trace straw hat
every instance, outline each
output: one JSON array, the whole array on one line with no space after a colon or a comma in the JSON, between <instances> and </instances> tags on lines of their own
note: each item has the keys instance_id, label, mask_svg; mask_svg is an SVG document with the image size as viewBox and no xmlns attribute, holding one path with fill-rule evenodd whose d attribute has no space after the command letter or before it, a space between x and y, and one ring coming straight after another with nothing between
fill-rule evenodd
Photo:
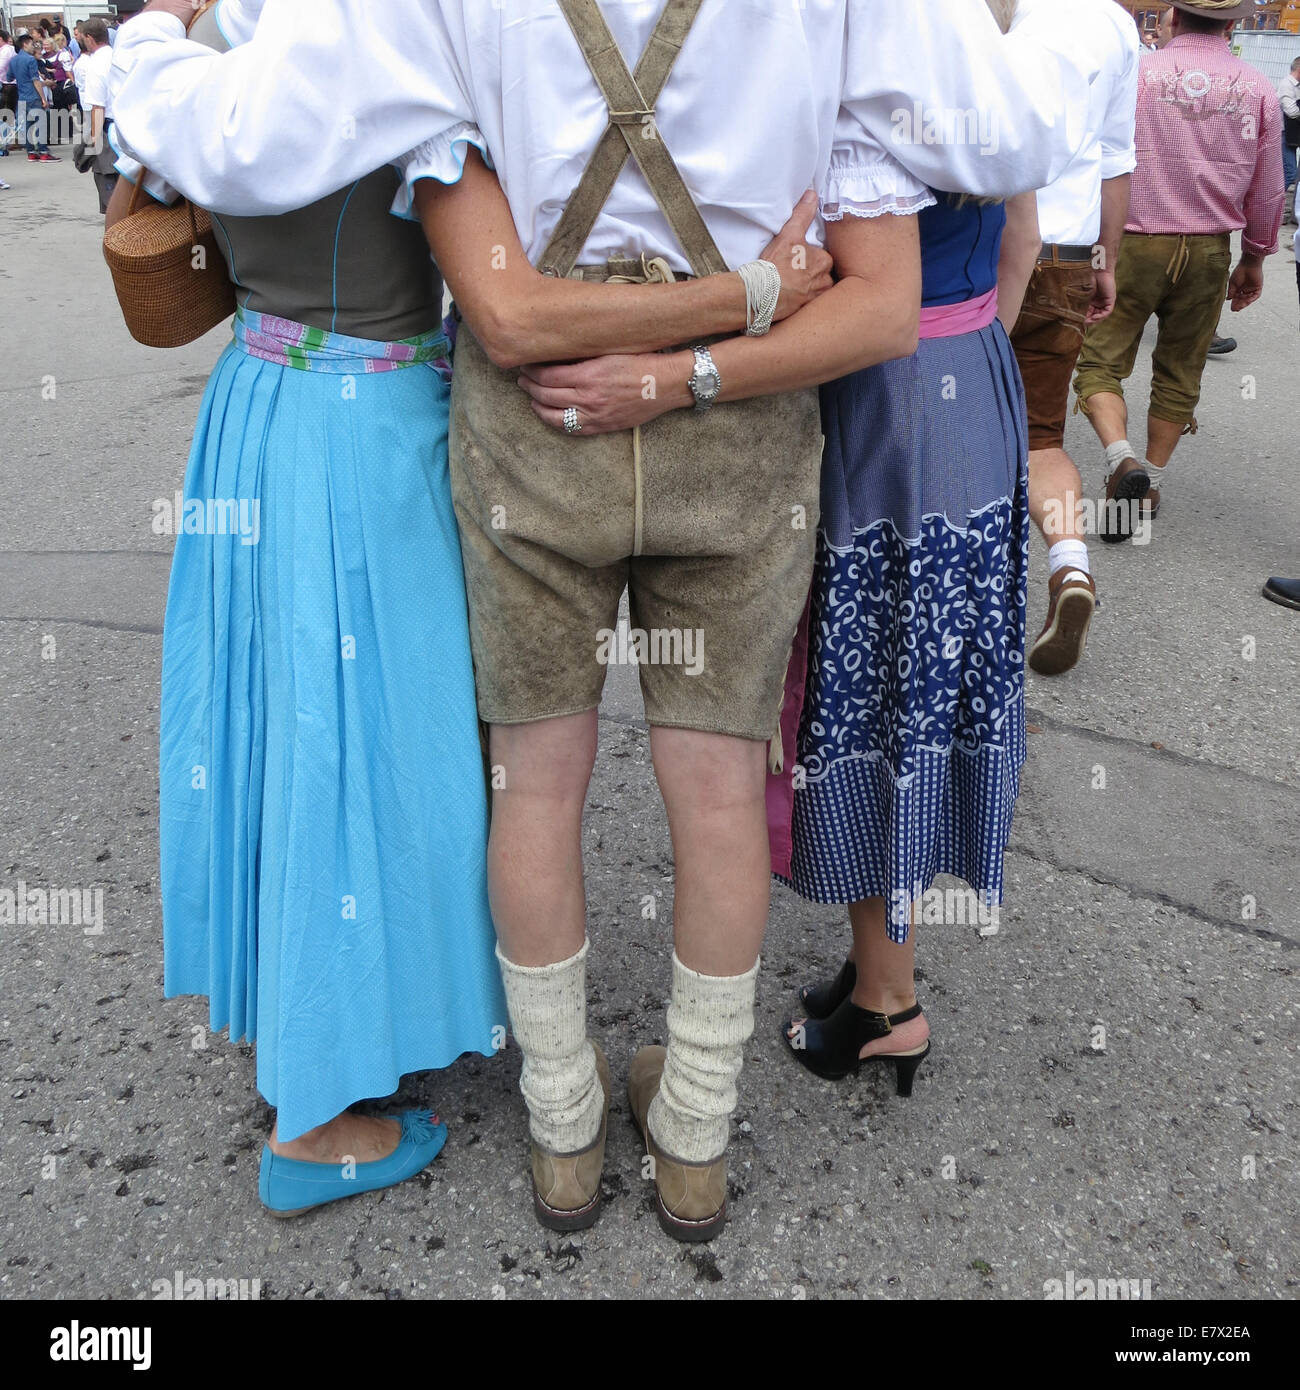
<instances>
[{"instance_id":1,"label":"straw hat","mask_svg":"<svg viewBox=\"0 0 1300 1390\"><path fill-rule=\"evenodd\" d=\"M1225 23L1229 20L1241 18L1257 13L1256 0L1171 0L1173 7L1187 13L1211 19L1222 19Z\"/></svg>"}]
</instances>

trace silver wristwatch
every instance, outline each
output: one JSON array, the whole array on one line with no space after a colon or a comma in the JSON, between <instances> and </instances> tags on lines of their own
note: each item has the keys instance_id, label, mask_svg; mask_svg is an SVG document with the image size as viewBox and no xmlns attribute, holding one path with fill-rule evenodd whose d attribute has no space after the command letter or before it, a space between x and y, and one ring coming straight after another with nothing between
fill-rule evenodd
<instances>
[{"instance_id":1,"label":"silver wristwatch","mask_svg":"<svg viewBox=\"0 0 1300 1390\"><path fill-rule=\"evenodd\" d=\"M697 410L707 410L715 402L721 391L721 378L717 367L707 346L694 347L695 371L688 381L688 385L695 399Z\"/></svg>"}]
</instances>

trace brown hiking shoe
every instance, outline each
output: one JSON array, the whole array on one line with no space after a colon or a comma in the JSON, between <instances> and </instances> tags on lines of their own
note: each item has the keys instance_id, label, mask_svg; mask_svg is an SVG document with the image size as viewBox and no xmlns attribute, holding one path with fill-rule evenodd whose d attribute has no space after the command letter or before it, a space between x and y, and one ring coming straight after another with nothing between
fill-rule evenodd
<instances>
[{"instance_id":1,"label":"brown hiking shoe","mask_svg":"<svg viewBox=\"0 0 1300 1390\"><path fill-rule=\"evenodd\" d=\"M628 1093L633 1119L642 1136L646 1151L652 1161L659 1221L665 1231L679 1241L700 1242L710 1240L721 1231L726 1219L727 1171L725 1154L710 1162L690 1163L670 1157L657 1147L648 1127L648 1113L652 1100L658 1092L667 1054L662 1045L641 1048L632 1061L628 1077Z\"/></svg>"},{"instance_id":2,"label":"brown hiking shoe","mask_svg":"<svg viewBox=\"0 0 1300 1390\"><path fill-rule=\"evenodd\" d=\"M1075 666L1083 655L1090 623L1096 607L1096 587L1092 578L1080 570L1067 566L1057 571L1049 579L1050 604L1044 628L1030 650L1028 659L1030 667L1039 674L1048 676L1062 674Z\"/></svg>"},{"instance_id":3,"label":"brown hiking shoe","mask_svg":"<svg viewBox=\"0 0 1300 1390\"><path fill-rule=\"evenodd\" d=\"M611 1087L609 1065L601 1048L593 1042L598 1076L604 1093L604 1111L597 1138L585 1149L569 1154L554 1154L532 1141L532 1176L535 1212L540 1222L551 1230L574 1231L591 1227L599 1216L601 1197L601 1181L606 1143Z\"/></svg>"},{"instance_id":4,"label":"brown hiking shoe","mask_svg":"<svg viewBox=\"0 0 1300 1390\"><path fill-rule=\"evenodd\" d=\"M1151 479L1144 466L1133 456L1122 462L1107 480L1105 501L1100 513L1098 531L1102 540L1108 543L1120 543L1131 538L1135 528L1135 521L1144 514L1143 500L1151 489Z\"/></svg>"}]
</instances>

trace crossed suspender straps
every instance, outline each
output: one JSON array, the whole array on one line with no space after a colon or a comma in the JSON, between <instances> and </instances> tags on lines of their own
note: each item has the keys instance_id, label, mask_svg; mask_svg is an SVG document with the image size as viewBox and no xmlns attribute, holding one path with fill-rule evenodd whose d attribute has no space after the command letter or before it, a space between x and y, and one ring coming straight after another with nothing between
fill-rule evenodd
<instances>
[{"instance_id":1,"label":"crossed suspender straps","mask_svg":"<svg viewBox=\"0 0 1300 1390\"><path fill-rule=\"evenodd\" d=\"M727 271L727 266L655 124L655 106L704 0L668 0L633 76L595 0L557 0L609 107L609 123L545 250L539 267L544 273L564 278L570 274L630 155L636 160L697 277Z\"/></svg>"}]
</instances>

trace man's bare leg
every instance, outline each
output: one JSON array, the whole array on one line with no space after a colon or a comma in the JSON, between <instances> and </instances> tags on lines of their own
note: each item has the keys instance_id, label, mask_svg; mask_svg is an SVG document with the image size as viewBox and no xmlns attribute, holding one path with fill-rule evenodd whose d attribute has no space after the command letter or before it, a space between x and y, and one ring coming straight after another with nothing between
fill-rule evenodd
<instances>
[{"instance_id":1,"label":"man's bare leg","mask_svg":"<svg viewBox=\"0 0 1300 1390\"><path fill-rule=\"evenodd\" d=\"M597 711L521 725L492 727L490 740L494 793L488 853L489 894L498 937L498 953L512 1030L523 1057L520 1085L528 1107L532 1134L535 1201L540 1220L559 1229L578 1229L594 1220L599 1208L599 1159L587 1173L578 1156L596 1144L607 1105L594 1050L587 1036L585 906L581 844L582 813L597 747Z\"/></svg>"},{"instance_id":2,"label":"man's bare leg","mask_svg":"<svg viewBox=\"0 0 1300 1390\"><path fill-rule=\"evenodd\" d=\"M1029 455L1029 486L1031 518L1050 547L1063 540L1085 541L1080 523L1078 504L1082 497L1082 481L1078 470L1070 456L1062 447L1031 451Z\"/></svg>"},{"instance_id":3,"label":"man's bare leg","mask_svg":"<svg viewBox=\"0 0 1300 1390\"><path fill-rule=\"evenodd\" d=\"M1042 632L1029 648L1028 660L1032 669L1042 675L1059 675L1075 667L1083 653L1096 600L1080 511L1082 481L1073 460L1062 447L1030 451L1029 460L1030 515L1049 546L1049 608Z\"/></svg>"},{"instance_id":4,"label":"man's bare leg","mask_svg":"<svg viewBox=\"0 0 1300 1390\"><path fill-rule=\"evenodd\" d=\"M752 1033L758 958L768 914L770 863L765 806L766 745L762 742L692 731L655 727L651 735L653 760L668 813L676 866L673 984L667 1019L669 1041L665 1056L644 1050L633 1063L628 1082L635 1114L643 1120L657 1149L683 1166L664 1171L670 1197L693 1168L699 1195L689 1221L711 1228L721 1221L725 1198L725 1155L745 1043Z\"/></svg>"},{"instance_id":5,"label":"man's bare leg","mask_svg":"<svg viewBox=\"0 0 1300 1390\"><path fill-rule=\"evenodd\" d=\"M758 959L769 911L771 866L765 807L766 745L760 742L681 729L653 728L650 736L655 770L667 810L675 860L674 940L677 957L692 970L710 976L737 976L750 970Z\"/></svg>"},{"instance_id":6,"label":"man's bare leg","mask_svg":"<svg viewBox=\"0 0 1300 1390\"><path fill-rule=\"evenodd\" d=\"M1107 468L1106 489L1106 507L1099 529L1103 539L1113 542L1127 540L1138 528L1138 519L1146 508L1145 499L1149 491L1149 476L1127 438L1128 415L1124 397L1110 392L1100 392L1089 397L1086 403L1086 413L1105 451Z\"/></svg>"},{"instance_id":7,"label":"man's bare leg","mask_svg":"<svg viewBox=\"0 0 1300 1390\"><path fill-rule=\"evenodd\" d=\"M1107 392L1100 392L1090 397L1087 402L1087 415L1104 449L1127 440L1128 416L1124 397Z\"/></svg>"},{"instance_id":8,"label":"man's bare leg","mask_svg":"<svg viewBox=\"0 0 1300 1390\"><path fill-rule=\"evenodd\" d=\"M490 745L495 783L488 855L489 890L492 912L502 953L515 964L532 968L571 958L584 944L586 911L581 845L582 813L596 755L598 712L591 712L528 724L492 727Z\"/></svg>"},{"instance_id":9,"label":"man's bare leg","mask_svg":"<svg viewBox=\"0 0 1300 1390\"><path fill-rule=\"evenodd\" d=\"M1150 466L1147 471L1152 480L1152 487L1147 497L1152 512L1160 506L1160 485L1161 475L1154 470L1167 468L1186 427L1182 424L1161 419L1148 414L1148 438L1146 461Z\"/></svg>"},{"instance_id":10,"label":"man's bare leg","mask_svg":"<svg viewBox=\"0 0 1300 1390\"><path fill-rule=\"evenodd\" d=\"M1148 442L1146 454L1147 461L1157 467L1165 467L1174 453L1186 427L1182 424L1168 421L1148 415Z\"/></svg>"}]
</instances>

